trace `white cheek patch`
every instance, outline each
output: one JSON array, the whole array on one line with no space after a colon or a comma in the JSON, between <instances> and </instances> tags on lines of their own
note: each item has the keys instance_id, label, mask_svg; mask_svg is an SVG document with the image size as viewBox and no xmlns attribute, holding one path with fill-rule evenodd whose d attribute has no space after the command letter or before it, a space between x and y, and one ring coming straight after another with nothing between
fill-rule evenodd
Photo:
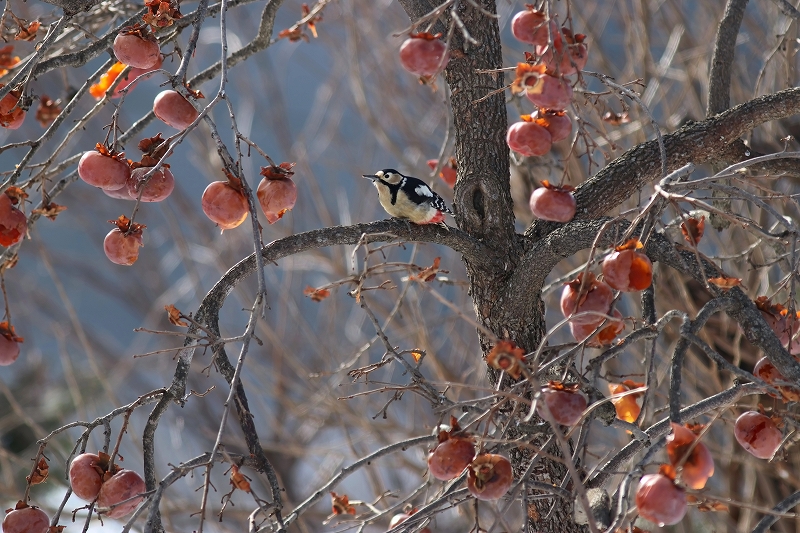
<instances>
[{"instance_id":1,"label":"white cheek patch","mask_svg":"<svg viewBox=\"0 0 800 533\"><path fill-rule=\"evenodd\" d=\"M415 191L419 196L433 197L433 193L429 187L422 185L415 187Z\"/></svg>"}]
</instances>

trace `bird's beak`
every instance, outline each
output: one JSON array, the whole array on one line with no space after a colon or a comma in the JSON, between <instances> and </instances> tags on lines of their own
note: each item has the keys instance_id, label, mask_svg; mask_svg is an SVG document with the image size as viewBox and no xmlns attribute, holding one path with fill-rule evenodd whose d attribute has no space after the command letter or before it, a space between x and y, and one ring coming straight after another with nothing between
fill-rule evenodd
<instances>
[{"instance_id":1,"label":"bird's beak","mask_svg":"<svg viewBox=\"0 0 800 533\"><path fill-rule=\"evenodd\" d=\"M372 179L370 180L374 181L379 178L378 177L377 175L362 175L363 178Z\"/></svg>"}]
</instances>

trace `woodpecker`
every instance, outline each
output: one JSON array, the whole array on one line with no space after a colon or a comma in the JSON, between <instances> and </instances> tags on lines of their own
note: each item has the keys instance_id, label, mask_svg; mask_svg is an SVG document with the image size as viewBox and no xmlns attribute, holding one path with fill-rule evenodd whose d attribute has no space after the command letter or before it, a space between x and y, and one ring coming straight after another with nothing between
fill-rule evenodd
<instances>
[{"instance_id":1,"label":"woodpecker","mask_svg":"<svg viewBox=\"0 0 800 533\"><path fill-rule=\"evenodd\" d=\"M437 194L423 181L414 177L404 175L393 169L379 170L375 175L363 175L364 178L371 179L378 192L380 203L387 213L393 217L404 219L416 224L444 224L444 213L454 215L441 197Z\"/></svg>"}]
</instances>

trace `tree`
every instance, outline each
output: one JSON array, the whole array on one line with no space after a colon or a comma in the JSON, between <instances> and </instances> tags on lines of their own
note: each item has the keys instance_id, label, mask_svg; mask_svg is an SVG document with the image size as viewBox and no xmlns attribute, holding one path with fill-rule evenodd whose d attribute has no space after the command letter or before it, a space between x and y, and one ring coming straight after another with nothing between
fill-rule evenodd
<instances>
[{"instance_id":1,"label":"tree","mask_svg":"<svg viewBox=\"0 0 800 533\"><path fill-rule=\"evenodd\" d=\"M406 509L391 531L628 531L639 513L657 521L720 522L737 532L783 527L800 494L789 463L797 423L794 408L800 366L795 358L797 246L794 131L800 91L794 87L797 11L789 3L729 0L725 8L693 4L613 6L544 2L534 8L548 37L540 48L515 42L507 27L513 13L489 0L403 0L397 5L320 0L314 6L203 0L192 10L175 2L146 3L49 2L58 7L9 5L3 35L22 41L2 51L6 84L0 91L0 121L11 131L32 104L45 132L36 134L29 118L1 150L16 166L4 174L2 279L6 308L3 336L8 363L23 336L21 354L4 378L3 493L46 509L53 524L69 525L68 484L48 471L63 473L78 453L103 451L85 473L110 479L118 467L141 472L146 488L128 491L140 503L123 530L189 530L314 531L329 527L380 531ZM439 150L434 169L458 168L452 199L455 221L446 227L375 219L378 203L373 190L341 180L393 164L422 178L423 161ZM510 458L514 479L501 498L486 502L470 497L478 466L456 468L455 481L436 481L426 473L425 452L448 440L469 448ZM537 157L509 154L509 109L528 115L546 83L570 85L568 113L540 111L526 121L546 131L560 117L569 117L571 136ZM601 265L616 248L647 272L644 254L654 266L655 281L592 310L581 306L604 289L591 276L616 277ZM399 42L421 30L448 47L443 74L418 78L399 69ZM156 36L164 69L147 62L118 101L114 95L134 78L112 60L99 61L119 35L151 42ZM198 212L199 184L187 177L192 163L235 205L222 237ZM119 203L78 182L78 162L88 168L86 152L101 163L136 167L124 190L106 184L107 168L93 183L136 203ZM550 190L576 200L575 215L561 222L532 217L527 198L545 182L576 187ZM124 253L111 259L131 268L93 263L108 217ZM288 197L298 183L298 205L273 206L258 220L267 184L279 182ZM759 428L769 427L774 446L765 452L736 416L757 410ZM162 209L142 203L153 183L170 192L165 162L178 185ZM90 527L98 508L110 519L117 514L89 491L88 504L76 515ZM159 90L156 79L171 87L170 103L143 114ZM557 397L578 404L580 417L565 424ZM589 64L579 73L564 75L576 62L581 50L585 33ZM711 481L696 479L708 455L717 464ZM662 502L698 508L674 520ZM59 73L67 73L60 102L42 94L60 85ZM60 366L39 388L37 377L59 356ZM598 340L594 333L619 326L617 310L627 329ZM131 323L148 332L147 340L120 332ZM21 241L19 206L31 238ZM263 185L256 187L254 165L262 166ZM771 365L754 368L759 349ZM576 293L559 307L561 290ZM64 241L82 251L64 253Z\"/></svg>"}]
</instances>

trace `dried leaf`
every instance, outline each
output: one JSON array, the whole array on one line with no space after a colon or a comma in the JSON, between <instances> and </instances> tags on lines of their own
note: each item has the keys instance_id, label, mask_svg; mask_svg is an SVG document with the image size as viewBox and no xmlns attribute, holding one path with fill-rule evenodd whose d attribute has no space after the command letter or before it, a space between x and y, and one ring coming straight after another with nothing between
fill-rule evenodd
<instances>
[{"instance_id":1,"label":"dried leaf","mask_svg":"<svg viewBox=\"0 0 800 533\"><path fill-rule=\"evenodd\" d=\"M413 280L417 280L425 282L430 282L434 280L438 272L440 272L439 268L441 257L436 257L433 261L432 265L421 270L419 274L409 276L409 279ZM448 272L446 271L440 271L443 272Z\"/></svg>"},{"instance_id":2,"label":"dried leaf","mask_svg":"<svg viewBox=\"0 0 800 533\"><path fill-rule=\"evenodd\" d=\"M6 189L5 193L11 200L13 205L19 205L23 201L28 198L28 194L21 187L11 186Z\"/></svg>"},{"instance_id":3,"label":"dried leaf","mask_svg":"<svg viewBox=\"0 0 800 533\"><path fill-rule=\"evenodd\" d=\"M486 356L487 365L495 369L504 371L515 380L520 378L523 373L522 367L525 363L524 355L525 351L514 343L507 340L500 340Z\"/></svg>"},{"instance_id":4,"label":"dried leaf","mask_svg":"<svg viewBox=\"0 0 800 533\"><path fill-rule=\"evenodd\" d=\"M124 215L120 215L117 219L113 220L109 220L108 222L116 226L121 232L131 234L141 234L143 229L147 227L146 225L137 223L133 223Z\"/></svg>"},{"instance_id":5,"label":"dried leaf","mask_svg":"<svg viewBox=\"0 0 800 533\"><path fill-rule=\"evenodd\" d=\"M68 208L53 202L49 202L41 207L32 210L32 214L38 214L46 217L51 220L56 220L57 215Z\"/></svg>"},{"instance_id":6,"label":"dried leaf","mask_svg":"<svg viewBox=\"0 0 800 533\"><path fill-rule=\"evenodd\" d=\"M238 191L243 192L243 187L241 179L236 176L225 168L222 169L222 170L226 177L228 182L228 185Z\"/></svg>"},{"instance_id":7,"label":"dried leaf","mask_svg":"<svg viewBox=\"0 0 800 533\"><path fill-rule=\"evenodd\" d=\"M322 14L317 14L306 22L306 24L311 32L314 38L318 38L318 34L316 28L316 23L322 20ZM304 19L310 14L311 10L308 5L304 3L301 7L301 11Z\"/></svg>"},{"instance_id":8,"label":"dried leaf","mask_svg":"<svg viewBox=\"0 0 800 533\"><path fill-rule=\"evenodd\" d=\"M19 28L17 32L14 37L14 40L32 41L36 38L38 30L42 24L38 21L34 21L25 26L20 24Z\"/></svg>"},{"instance_id":9,"label":"dried leaf","mask_svg":"<svg viewBox=\"0 0 800 533\"><path fill-rule=\"evenodd\" d=\"M300 27L294 28L281 30L278 35L278 39L287 38L291 41L294 42L300 41L301 39L307 42L309 41L308 37L303 33Z\"/></svg>"},{"instance_id":10,"label":"dried leaf","mask_svg":"<svg viewBox=\"0 0 800 533\"><path fill-rule=\"evenodd\" d=\"M315 302L320 302L331 295L330 290L323 288L315 288L308 285L304 290L304 295L310 298Z\"/></svg>"},{"instance_id":11,"label":"dried leaf","mask_svg":"<svg viewBox=\"0 0 800 533\"><path fill-rule=\"evenodd\" d=\"M681 224L680 228L685 240L691 245L696 246L700 241L704 233L705 221L705 216L701 216L699 220L693 217L688 218Z\"/></svg>"},{"instance_id":12,"label":"dried leaf","mask_svg":"<svg viewBox=\"0 0 800 533\"><path fill-rule=\"evenodd\" d=\"M202 99L206 97L204 95L199 89L195 90L191 89L191 88L188 83L184 84L184 85L188 92L189 92L190 96L196 99Z\"/></svg>"},{"instance_id":13,"label":"dried leaf","mask_svg":"<svg viewBox=\"0 0 800 533\"><path fill-rule=\"evenodd\" d=\"M184 316L181 311L171 304L164 306L164 308L168 314L168 318L171 323L176 326L185 327L189 326L189 323L181 319Z\"/></svg>"},{"instance_id":14,"label":"dried leaf","mask_svg":"<svg viewBox=\"0 0 800 533\"><path fill-rule=\"evenodd\" d=\"M236 488L245 492L250 493L251 489L250 483L248 479L245 475L240 472L238 466L234 465L231 468L230 480L230 484Z\"/></svg>"},{"instance_id":15,"label":"dried leaf","mask_svg":"<svg viewBox=\"0 0 800 533\"><path fill-rule=\"evenodd\" d=\"M130 162L132 169L143 167L151 167L157 165L159 160L166 154L170 146L162 137L160 132L153 137L141 139L137 146L139 150L143 152L140 162ZM169 164L163 163L163 167L169 168Z\"/></svg>"},{"instance_id":16,"label":"dried leaf","mask_svg":"<svg viewBox=\"0 0 800 533\"><path fill-rule=\"evenodd\" d=\"M49 127L62 111L60 99L55 101L43 94L39 99L39 104L35 116L36 119L43 128Z\"/></svg>"},{"instance_id":17,"label":"dried leaf","mask_svg":"<svg viewBox=\"0 0 800 533\"><path fill-rule=\"evenodd\" d=\"M297 164L295 163L284 162L276 166L261 167L260 175L268 179L284 179L289 178L294 174L293 167Z\"/></svg>"},{"instance_id":18,"label":"dried leaf","mask_svg":"<svg viewBox=\"0 0 800 533\"><path fill-rule=\"evenodd\" d=\"M714 499L701 498L695 495L687 494L687 503L697 504L697 509L702 512L725 512L729 510L727 505Z\"/></svg>"},{"instance_id":19,"label":"dried leaf","mask_svg":"<svg viewBox=\"0 0 800 533\"><path fill-rule=\"evenodd\" d=\"M41 457L33 473L25 478L32 485L43 483L47 479L49 472L49 466L45 458Z\"/></svg>"},{"instance_id":20,"label":"dried leaf","mask_svg":"<svg viewBox=\"0 0 800 533\"><path fill-rule=\"evenodd\" d=\"M722 290L726 291L734 287L741 285L742 278L722 277L718 277L714 278L709 278L708 282L716 286Z\"/></svg>"},{"instance_id":21,"label":"dried leaf","mask_svg":"<svg viewBox=\"0 0 800 533\"><path fill-rule=\"evenodd\" d=\"M330 493L332 500L332 510L333 514L337 515L346 514L350 514L355 515L356 511L354 507L349 503L349 498L347 495L343 495L339 496L335 492L331 491Z\"/></svg>"},{"instance_id":22,"label":"dried leaf","mask_svg":"<svg viewBox=\"0 0 800 533\"><path fill-rule=\"evenodd\" d=\"M175 20L182 18L179 7L178 0L167 1L155 0L145 0L145 5L149 10L143 17L143 21L147 24L151 26L153 30L169 26L173 24Z\"/></svg>"},{"instance_id":23,"label":"dried leaf","mask_svg":"<svg viewBox=\"0 0 800 533\"><path fill-rule=\"evenodd\" d=\"M619 126L626 123L630 123L630 118L627 112L616 113L609 111L602 116L602 120L607 123L613 126Z\"/></svg>"}]
</instances>

